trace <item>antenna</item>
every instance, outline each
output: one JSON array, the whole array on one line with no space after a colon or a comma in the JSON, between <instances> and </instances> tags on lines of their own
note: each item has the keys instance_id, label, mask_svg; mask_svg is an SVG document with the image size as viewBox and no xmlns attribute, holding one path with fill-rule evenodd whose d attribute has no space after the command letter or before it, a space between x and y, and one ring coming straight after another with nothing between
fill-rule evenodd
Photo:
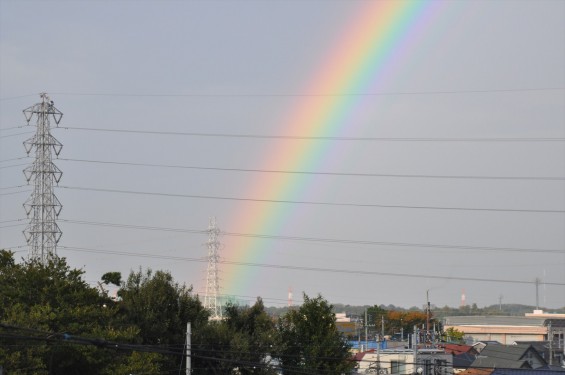
<instances>
[{"instance_id":1,"label":"antenna","mask_svg":"<svg viewBox=\"0 0 565 375\"><path fill-rule=\"evenodd\" d=\"M56 247L62 233L56 222L62 206L54 193L54 184L58 184L62 176L62 172L52 161L52 151L58 156L62 148L62 144L50 134L50 119L58 126L63 114L55 107L53 102L46 93L40 93L41 102L23 110L28 126L33 117L36 117L36 134L23 143L28 156L35 149L35 161L23 171L28 184L33 183L33 192L23 205L30 222L24 231L24 235L29 246L29 258L37 259L44 264L48 263L49 259L56 256Z\"/></svg>"},{"instance_id":2,"label":"antenna","mask_svg":"<svg viewBox=\"0 0 565 375\"><path fill-rule=\"evenodd\" d=\"M204 303L204 307L210 311L211 315L210 319L215 320L222 319L222 308L219 299L219 279L218 272L219 250L220 246L219 237L220 231L216 224L216 218L212 216L209 220L208 232L209 238L207 242L208 254L207 283Z\"/></svg>"}]
</instances>

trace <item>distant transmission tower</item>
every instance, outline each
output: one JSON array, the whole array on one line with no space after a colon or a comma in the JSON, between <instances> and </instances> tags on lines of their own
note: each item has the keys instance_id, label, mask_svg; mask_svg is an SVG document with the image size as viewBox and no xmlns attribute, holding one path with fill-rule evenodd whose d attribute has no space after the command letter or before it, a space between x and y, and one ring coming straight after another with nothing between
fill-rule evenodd
<instances>
[{"instance_id":1,"label":"distant transmission tower","mask_svg":"<svg viewBox=\"0 0 565 375\"><path fill-rule=\"evenodd\" d=\"M52 163L52 151L58 157L63 145L50 134L50 119L58 126L63 114L53 106L53 102L46 93L39 94L42 101L24 110L24 115L29 126L31 119L36 116L36 134L23 143L28 156L35 148L35 161L23 171L28 183L33 183L33 192L23 205L30 221L23 233L29 246L29 257L37 259L46 264L51 257L56 256L56 247L62 233L56 222L58 216L62 208L61 204L54 193L54 185L60 181L63 172Z\"/></svg>"},{"instance_id":2,"label":"distant transmission tower","mask_svg":"<svg viewBox=\"0 0 565 375\"><path fill-rule=\"evenodd\" d=\"M219 252L220 245L219 238L220 231L216 224L216 217L211 217L209 221L208 233L209 237L207 244L208 250L208 257L207 280L204 307L211 312L211 319L217 320L218 319L222 319L222 310L221 303L219 300L219 276L218 272Z\"/></svg>"}]
</instances>

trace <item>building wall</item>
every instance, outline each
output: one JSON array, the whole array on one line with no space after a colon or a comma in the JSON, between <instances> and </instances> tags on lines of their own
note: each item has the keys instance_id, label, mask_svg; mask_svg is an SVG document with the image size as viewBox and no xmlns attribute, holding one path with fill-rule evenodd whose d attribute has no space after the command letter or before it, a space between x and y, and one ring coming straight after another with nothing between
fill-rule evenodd
<instances>
[{"instance_id":1,"label":"building wall","mask_svg":"<svg viewBox=\"0 0 565 375\"><path fill-rule=\"evenodd\" d=\"M376 370L380 370L380 375L405 375L419 373L417 368L421 368L421 375L449 375L453 374L453 370L452 355L439 351L418 352L416 359L417 363L414 360L414 354L413 350L393 351L384 350L377 353L366 353L359 365L358 374L379 374Z\"/></svg>"},{"instance_id":2,"label":"building wall","mask_svg":"<svg viewBox=\"0 0 565 375\"><path fill-rule=\"evenodd\" d=\"M503 344L509 345L516 341L545 341L547 334L547 327L531 326L495 326L459 325L447 326L446 324L445 329L452 328L465 333L465 338L470 338L473 342L484 341L497 341Z\"/></svg>"}]
</instances>

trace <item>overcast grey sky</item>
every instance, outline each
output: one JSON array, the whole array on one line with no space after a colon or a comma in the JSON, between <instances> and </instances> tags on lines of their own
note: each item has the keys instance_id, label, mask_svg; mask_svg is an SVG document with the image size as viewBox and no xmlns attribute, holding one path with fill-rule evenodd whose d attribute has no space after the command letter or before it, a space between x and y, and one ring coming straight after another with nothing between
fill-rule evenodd
<instances>
[{"instance_id":1,"label":"overcast grey sky","mask_svg":"<svg viewBox=\"0 0 565 375\"><path fill-rule=\"evenodd\" d=\"M307 92L311 80L332 61L327 61L369 1L0 1L0 246L27 256L23 203L30 193L21 170L34 159L26 157L22 143L35 128L15 128L26 123L21 111L39 101L38 93L47 91L64 116L60 128L51 133L65 145L57 164L64 174L56 193L63 206L59 224L64 233L57 252L74 266L86 269L86 279L93 284L106 271L121 271L124 275L140 266L170 270L176 279L204 291L206 263L205 231L210 216L215 216L222 232L261 235L247 239L222 235L222 292L246 301L262 295L267 305L285 305L289 286L298 304L302 293L321 294L332 303L422 306L428 289L432 304L458 306L464 289L468 302L482 306L499 303L535 304L534 280L540 277L540 304L549 307L565 307L565 1L457 1L440 3L400 57L392 61L376 90L355 96L356 111L339 135L357 140L311 140L203 135L301 136L287 131L284 121L299 105L314 106L321 95L348 95L332 92ZM318 161L304 159L301 171L316 173L282 176L296 183L296 192L286 200L348 205L261 202L226 199L281 200L282 196L249 196L256 186L272 177L272 173L244 171L263 169L277 147L318 147L322 141L326 150ZM269 228L244 218L265 211L281 220ZM369 138L403 138L394 142ZM480 208L484 211L442 208ZM252 256L242 246L255 248Z\"/></svg>"}]
</instances>

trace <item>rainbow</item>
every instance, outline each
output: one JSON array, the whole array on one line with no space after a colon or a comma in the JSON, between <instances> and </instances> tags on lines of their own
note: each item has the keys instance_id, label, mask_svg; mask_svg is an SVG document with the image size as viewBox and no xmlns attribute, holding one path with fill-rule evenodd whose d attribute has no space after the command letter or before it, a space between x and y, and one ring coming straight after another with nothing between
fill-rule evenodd
<instances>
[{"instance_id":1,"label":"rainbow","mask_svg":"<svg viewBox=\"0 0 565 375\"><path fill-rule=\"evenodd\" d=\"M324 57L316 75L304 91L307 95L290 110L288 118L282 119L278 134L293 136L342 136L347 130L348 119L354 115L363 94L375 92L395 67L396 63L416 41L424 26L430 22L431 16L437 12L439 1L404 1L400 0L386 1L372 1L354 2L361 7L358 13L346 27L344 32L329 55ZM280 170L317 170L328 153L331 142L281 142L266 159L263 169ZM288 207L281 209L268 204L256 204L256 209L242 208L229 223L238 233L276 233L276 229L287 222L294 208ZM257 198L284 200L295 199L308 188L308 176L266 173L259 176L245 196ZM256 278L257 268L248 268L224 265L222 275L222 290L228 294L245 294L250 284ZM262 263L268 255L267 249L259 247L253 239L239 238L235 240L235 248L227 249L224 257L239 262Z\"/></svg>"}]
</instances>

